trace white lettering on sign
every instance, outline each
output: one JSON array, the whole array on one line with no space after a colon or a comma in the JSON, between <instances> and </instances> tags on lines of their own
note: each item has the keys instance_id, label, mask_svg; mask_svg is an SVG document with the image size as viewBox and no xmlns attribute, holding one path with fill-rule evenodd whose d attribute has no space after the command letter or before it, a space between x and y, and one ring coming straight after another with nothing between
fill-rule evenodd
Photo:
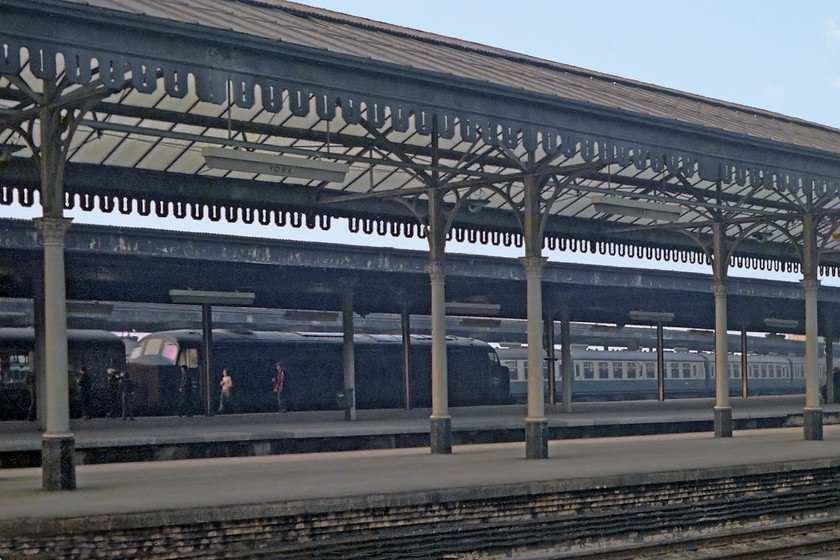
<instances>
[{"instance_id":1,"label":"white lettering on sign","mask_svg":"<svg viewBox=\"0 0 840 560\"><path fill-rule=\"evenodd\" d=\"M287 175L292 173L292 167L283 165L275 164L268 164L268 167L271 173L278 174L283 174Z\"/></svg>"}]
</instances>

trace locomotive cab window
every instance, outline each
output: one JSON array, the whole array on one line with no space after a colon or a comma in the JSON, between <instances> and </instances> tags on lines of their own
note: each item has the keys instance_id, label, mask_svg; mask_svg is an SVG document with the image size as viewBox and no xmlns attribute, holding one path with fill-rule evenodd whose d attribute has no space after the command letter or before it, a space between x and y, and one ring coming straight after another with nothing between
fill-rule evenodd
<instances>
[{"instance_id":1,"label":"locomotive cab window","mask_svg":"<svg viewBox=\"0 0 840 560\"><path fill-rule=\"evenodd\" d=\"M179 348L177 344L172 342L166 342L163 347L161 354L164 358L166 358L170 360L174 363L177 359Z\"/></svg>"},{"instance_id":2,"label":"locomotive cab window","mask_svg":"<svg viewBox=\"0 0 840 560\"><path fill-rule=\"evenodd\" d=\"M160 338L152 338L147 340L145 345L143 355L159 355L161 347L162 341Z\"/></svg>"},{"instance_id":3,"label":"locomotive cab window","mask_svg":"<svg viewBox=\"0 0 840 560\"><path fill-rule=\"evenodd\" d=\"M188 348L181 352L178 358L178 366L185 365L190 369L198 368L199 364L198 355L198 350L193 348Z\"/></svg>"}]
</instances>

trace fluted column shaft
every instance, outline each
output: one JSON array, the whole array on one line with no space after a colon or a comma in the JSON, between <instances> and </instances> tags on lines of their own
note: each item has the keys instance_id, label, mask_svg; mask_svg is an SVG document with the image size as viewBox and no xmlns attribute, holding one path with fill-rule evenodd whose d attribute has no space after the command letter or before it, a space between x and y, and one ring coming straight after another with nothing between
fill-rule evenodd
<instances>
[{"instance_id":1,"label":"fluted column shaft","mask_svg":"<svg viewBox=\"0 0 840 560\"><path fill-rule=\"evenodd\" d=\"M46 433L53 434L69 433L69 390L67 344L64 245L65 234L72 220L61 218L45 218L34 219L36 227L42 236L44 252L44 265L45 340L46 344L44 360L47 380L45 391L46 405Z\"/></svg>"},{"instance_id":2,"label":"fluted column shaft","mask_svg":"<svg viewBox=\"0 0 840 560\"><path fill-rule=\"evenodd\" d=\"M69 425L70 418L67 343L64 253L64 238L72 220L58 217L44 217L33 220L41 235L44 251L44 360L46 379L44 391L45 405L45 431L42 437L42 485L45 490L72 490L76 488L74 456L74 438Z\"/></svg>"},{"instance_id":3,"label":"fluted column shaft","mask_svg":"<svg viewBox=\"0 0 840 560\"><path fill-rule=\"evenodd\" d=\"M801 280L805 295L805 307L806 361L805 367L806 371L806 408L819 409L820 403L818 357L818 333L817 310L817 298L820 282L816 280Z\"/></svg>"},{"instance_id":4,"label":"fluted column shaft","mask_svg":"<svg viewBox=\"0 0 840 560\"><path fill-rule=\"evenodd\" d=\"M727 285L723 282L717 281L712 284L715 303L715 366L716 376L715 433L716 437L732 437L732 413L729 401L729 380L728 357L727 324Z\"/></svg>"}]
</instances>

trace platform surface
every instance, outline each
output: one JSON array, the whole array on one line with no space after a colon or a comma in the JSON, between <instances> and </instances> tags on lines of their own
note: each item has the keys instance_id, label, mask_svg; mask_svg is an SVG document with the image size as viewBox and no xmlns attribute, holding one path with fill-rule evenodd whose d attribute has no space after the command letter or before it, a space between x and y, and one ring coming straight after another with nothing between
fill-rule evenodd
<instances>
[{"instance_id":1,"label":"platform surface","mask_svg":"<svg viewBox=\"0 0 840 560\"><path fill-rule=\"evenodd\" d=\"M429 409L360 411L354 421L344 421L344 412L291 412L284 414L254 414L181 417L142 417L133 422L102 418L71 420L71 430L74 435L77 449L89 447L147 445L190 442L245 441L268 439L361 436L375 434L420 434L429 432ZM563 413L558 405L545 405L549 427L621 426L635 424L711 422L714 416L714 399L674 399L662 401L621 401L590 403L573 403L572 414ZM451 408L453 431L524 430L526 409L524 405ZM731 398L734 420L801 418L804 406L804 396ZM40 450L41 434L33 423L23 421L0 422L0 452L11 451ZM828 423L833 415L840 415L840 403L822 406Z\"/></svg>"},{"instance_id":2,"label":"platform surface","mask_svg":"<svg viewBox=\"0 0 840 560\"><path fill-rule=\"evenodd\" d=\"M711 432L698 433L550 441L548 459L526 459L524 442L455 446L451 455L432 455L427 448L318 453L249 457L85 465L76 466L77 491L46 492L41 489L41 469L0 469L0 520L47 519L143 512L166 512L193 508L275 504L305 504L321 500L362 499L397 500L410 494L426 493L430 499L492 487L553 481L587 481L620 477L626 483L672 477L695 477L713 471L716 475L747 470L835 464L840 456L840 425L826 424L822 441L805 441L802 427L736 431L733 438L715 438ZM150 438L247 437L266 431L293 434L367 430L428 430L428 421L420 411L397 418L381 413L353 422L298 413L244 417L138 419L135 423L110 420L72 421L77 441L146 440ZM550 412L548 422L639 422L713 415L706 400L693 402L606 403L568 415ZM512 422L525 423L520 409L513 407L504 414L494 410L453 412L453 427L503 425ZM796 399L761 401L750 398L751 404L733 401L734 416L776 414L802 406ZM19 425L3 425L4 446L38 444L40 436L30 425ZM823 407L828 415L838 411L837 404Z\"/></svg>"},{"instance_id":3,"label":"platform surface","mask_svg":"<svg viewBox=\"0 0 840 560\"><path fill-rule=\"evenodd\" d=\"M699 477L704 470L713 469L717 475L744 467L790 468L799 465L829 464L840 456L840 426L827 426L823 441L804 441L802 428L793 428L743 431L730 438L716 438L710 433L587 439L550 442L548 459L524 459L524 444L517 443L456 446L451 455L434 455L423 449L381 450L311 454L77 466L78 489L74 491L48 492L41 490L41 469L9 469L0 471L0 520L28 518L45 519L200 508L378 496L397 500L406 493L428 492L430 498L443 496L454 490L561 480L573 481L622 476L624 481L668 479L668 473L680 472Z\"/></svg>"}]
</instances>

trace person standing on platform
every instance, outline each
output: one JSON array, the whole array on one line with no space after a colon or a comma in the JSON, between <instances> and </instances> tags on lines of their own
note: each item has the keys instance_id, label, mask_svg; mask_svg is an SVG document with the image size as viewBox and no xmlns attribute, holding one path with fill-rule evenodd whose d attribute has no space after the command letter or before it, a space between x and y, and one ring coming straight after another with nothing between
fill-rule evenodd
<instances>
[{"instance_id":1,"label":"person standing on platform","mask_svg":"<svg viewBox=\"0 0 840 560\"><path fill-rule=\"evenodd\" d=\"M121 403L120 382L120 378L115 368L107 368L107 391L109 402L107 417L115 419L121 415Z\"/></svg>"},{"instance_id":2,"label":"person standing on platform","mask_svg":"<svg viewBox=\"0 0 840 560\"><path fill-rule=\"evenodd\" d=\"M82 415L84 419L91 419L91 379L85 366L81 366L78 371L77 383L79 388Z\"/></svg>"},{"instance_id":3,"label":"person standing on platform","mask_svg":"<svg viewBox=\"0 0 840 560\"><path fill-rule=\"evenodd\" d=\"M122 411L122 420L125 421L126 419L135 420L133 413L131 400L135 389L135 382L131 379L129 373L126 371L122 371L119 376L119 383Z\"/></svg>"},{"instance_id":4,"label":"person standing on platform","mask_svg":"<svg viewBox=\"0 0 840 560\"><path fill-rule=\"evenodd\" d=\"M181 378L178 390L179 392L179 397L178 416L185 416L190 417L193 415L192 404L192 382L190 373L186 365L181 365Z\"/></svg>"},{"instance_id":5,"label":"person standing on platform","mask_svg":"<svg viewBox=\"0 0 840 560\"><path fill-rule=\"evenodd\" d=\"M272 379L273 387L273 392L276 394L279 413L285 413L287 410L287 401L288 397L287 392L287 384L286 373L281 362L277 362L275 365L275 374Z\"/></svg>"},{"instance_id":6,"label":"person standing on platform","mask_svg":"<svg viewBox=\"0 0 840 560\"><path fill-rule=\"evenodd\" d=\"M222 378L220 382L220 395L219 406L217 414L230 413L234 412L232 398L233 381L228 368L224 368L222 372Z\"/></svg>"}]
</instances>

